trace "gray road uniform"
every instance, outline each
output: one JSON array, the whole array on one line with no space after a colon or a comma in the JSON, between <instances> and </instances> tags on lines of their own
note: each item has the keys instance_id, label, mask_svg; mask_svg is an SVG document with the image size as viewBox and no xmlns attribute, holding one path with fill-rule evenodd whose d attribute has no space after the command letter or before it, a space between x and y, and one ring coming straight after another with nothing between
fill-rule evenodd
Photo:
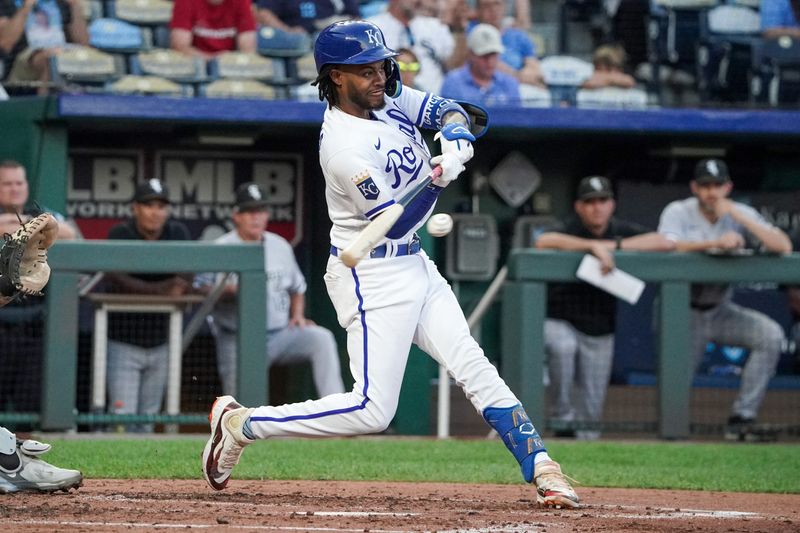
<instances>
[{"instance_id":1,"label":"gray road uniform","mask_svg":"<svg viewBox=\"0 0 800 533\"><path fill-rule=\"evenodd\" d=\"M739 394L733 406L732 413L748 419L755 418L766 392L769 381L775 372L784 338L784 332L779 324L761 312L740 306L732 302L732 290L728 284L697 284L692 286L691 299L692 346L695 368L700 364L707 342L712 341L719 343L744 347L751 351L743 370ZM667 238L677 241L702 241L719 239L723 234L732 231L740 234L751 243L755 238L728 215L711 224L702 214L696 197L671 202L661 214L658 231ZM736 209L767 227L772 227L757 211L749 206L736 202Z\"/></svg>"},{"instance_id":2,"label":"gray road uniform","mask_svg":"<svg viewBox=\"0 0 800 533\"><path fill-rule=\"evenodd\" d=\"M267 364L295 364L305 362L311 362L314 382L320 397L344 391L336 342L332 332L320 326L289 327L291 295L306 293L306 282L297 263L291 245L283 238L273 233L264 231L262 240L267 278L266 304L267 308ZM235 395L237 352L236 334L238 326L237 302L233 301L219 301L211 315L212 331L216 339L218 369L224 393ZM243 243L235 229L213 241L219 244ZM228 283L238 284L237 276L232 275Z\"/></svg>"}]
</instances>

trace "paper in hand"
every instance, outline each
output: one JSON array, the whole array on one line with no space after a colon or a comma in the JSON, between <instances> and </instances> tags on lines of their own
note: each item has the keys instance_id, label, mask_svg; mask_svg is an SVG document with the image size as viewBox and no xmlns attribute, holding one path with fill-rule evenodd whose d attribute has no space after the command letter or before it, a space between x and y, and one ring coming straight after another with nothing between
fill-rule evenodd
<instances>
[{"instance_id":1,"label":"paper in hand","mask_svg":"<svg viewBox=\"0 0 800 533\"><path fill-rule=\"evenodd\" d=\"M600 262L596 257L590 254L586 254L582 260L576 273L576 277L601 289L633 305L637 302L643 291L645 284L642 280L616 268L606 275L602 274Z\"/></svg>"}]
</instances>

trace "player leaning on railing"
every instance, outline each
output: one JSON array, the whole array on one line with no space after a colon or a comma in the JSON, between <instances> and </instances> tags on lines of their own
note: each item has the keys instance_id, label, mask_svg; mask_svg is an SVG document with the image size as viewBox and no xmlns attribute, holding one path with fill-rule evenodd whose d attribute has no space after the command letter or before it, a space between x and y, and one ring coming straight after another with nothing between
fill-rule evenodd
<instances>
[{"instance_id":1,"label":"player leaning on railing","mask_svg":"<svg viewBox=\"0 0 800 533\"><path fill-rule=\"evenodd\" d=\"M14 234L5 234L0 251L0 308L18 297L27 295L38 296L49 280L50 270L47 260L47 251L57 239L58 223L50 214L43 213L26 222ZM80 487L83 478L80 471L58 468L40 459L52 446L33 440L20 440L6 428L0 426L0 493L11 493L21 491L49 492Z\"/></svg>"}]
</instances>

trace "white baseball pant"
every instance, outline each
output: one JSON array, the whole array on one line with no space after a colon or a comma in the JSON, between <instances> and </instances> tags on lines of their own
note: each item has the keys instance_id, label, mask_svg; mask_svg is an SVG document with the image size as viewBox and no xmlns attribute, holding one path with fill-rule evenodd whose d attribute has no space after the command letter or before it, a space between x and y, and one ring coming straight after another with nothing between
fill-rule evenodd
<instances>
[{"instance_id":1,"label":"white baseball pant","mask_svg":"<svg viewBox=\"0 0 800 533\"><path fill-rule=\"evenodd\" d=\"M463 313L452 291L433 263L423 251L418 254L393 258L365 259L354 269L348 269L338 258L330 257L325 278L329 294L337 312L339 323L346 329L350 367L355 383L352 391L300 403L257 407L250 417L251 428L255 437L353 435L378 432L385 430L394 416L409 350L413 341L447 369L480 414L487 407L510 407L519 403L471 335Z\"/></svg>"}]
</instances>

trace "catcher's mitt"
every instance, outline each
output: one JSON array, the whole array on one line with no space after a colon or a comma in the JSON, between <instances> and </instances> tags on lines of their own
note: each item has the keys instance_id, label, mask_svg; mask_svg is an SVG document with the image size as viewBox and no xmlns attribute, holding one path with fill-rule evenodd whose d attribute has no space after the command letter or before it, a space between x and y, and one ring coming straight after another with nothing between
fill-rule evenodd
<instances>
[{"instance_id":1,"label":"catcher's mitt","mask_svg":"<svg viewBox=\"0 0 800 533\"><path fill-rule=\"evenodd\" d=\"M43 213L25 223L16 231L12 234L5 234L5 239L0 255L0 294L10 297L20 293L27 295L41 295L41 291L48 282L50 275L50 268L47 262L47 250L55 242L58 232L58 223L51 214Z\"/></svg>"}]
</instances>

